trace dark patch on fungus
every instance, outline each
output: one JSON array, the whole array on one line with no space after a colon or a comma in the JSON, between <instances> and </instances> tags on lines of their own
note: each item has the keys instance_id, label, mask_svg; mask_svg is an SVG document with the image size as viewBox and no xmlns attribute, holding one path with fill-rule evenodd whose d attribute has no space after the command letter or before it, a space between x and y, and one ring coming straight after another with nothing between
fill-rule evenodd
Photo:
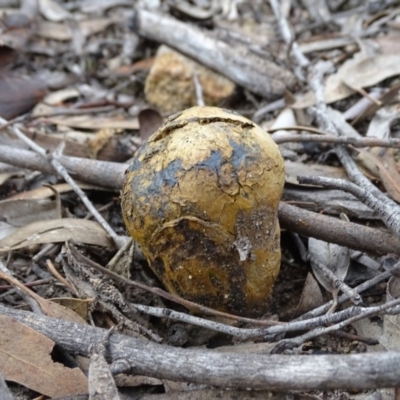
<instances>
[{"instance_id":1,"label":"dark patch on fungus","mask_svg":"<svg viewBox=\"0 0 400 400\"><path fill-rule=\"evenodd\" d=\"M132 161L132 162L129 167L128 166L127 172L132 172L140 170L142 166L142 162L140 159L140 155L146 152L147 150L147 144L143 146L142 146L135 155L135 156Z\"/></svg>"},{"instance_id":2,"label":"dark patch on fungus","mask_svg":"<svg viewBox=\"0 0 400 400\"><path fill-rule=\"evenodd\" d=\"M152 264L153 265L151 265L158 278L162 280L162 279L165 275L165 269L163 260L159 257L156 257L156 258Z\"/></svg>"},{"instance_id":3,"label":"dark patch on fungus","mask_svg":"<svg viewBox=\"0 0 400 400\"><path fill-rule=\"evenodd\" d=\"M232 139L229 139L229 142L234 151L229 161L232 163L236 170L240 170L244 168L249 170L249 166L255 162L260 159L259 151L258 147L253 147L247 146L243 144L239 144Z\"/></svg>"},{"instance_id":4,"label":"dark patch on fungus","mask_svg":"<svg viewBox=\"0 0 400 400\"><path fill-rule=\"evenodd\" d=\"M211 153L209 157L202 161L198 162L191 167L191 169L208 169L214 172L216 172L215 171L219 173L222 163L222 154L220 150L216 150L218 151L211 151Z\"/></svg>"},{"instance_id":5,"label":"dark patch on fungus","mask_svg":"<svg viewBox=\"0 0 400 400\"><path fill-rule=\"evenodd\" d=\"M237 252L227 250L230 244L212 239L206 229L202 229L202 223L196 222L193 226L193 221L183 218L174 225L163 230L159 240L156 234L153 238L150 246L152 254L158 254L158 258L169 261L165 264L153 265L156 273L164 282L168 282L177 294L189 300L214 308L226 309L231 312L242 313L246 311L246 298L244 285L246 281L246 270L240 262ZM172 239L177 237L182 237L179 247ZM178 274L176 269L177 265L184 269ZM197 289L204 284L203 294ZM188 285L193 285L193 290L187 290ZM197 267L192 271L194 259ZM187 276L183 282L179 276ZM196 271L199 267L198 276Z\"/></svg>"},{"instance_id":6,"label":"dark patch on fungus","mask_svg":"<svg viewBox=\"0 0 400 400\"><path fill-rule=\"evenodd\" d=\"M157 194L163 191L162 187L166 185L171 187L175 186L178 182L177 173L178 171L182 170L182 161L179 159L177 159L169 163L167 167L160 171L157 171L153 174L150 186L148 188L149 194Z\"/></svg>"},{"instance_id":7,"label":"dark patch on fungus","mask_svg":"<svg viewBox=\"0 0 400 400\"><path fill-rule=\"evenodd\" d=\"M240 144L236 143L233 139L229 139L229 142L232 148L233 148L233 152L230 161L234 166L236 170L240 170L240 167L246 165L245 162L246 158L249 154L249 151L247 147L242 144Z\"/></svg>"}]
</instances>

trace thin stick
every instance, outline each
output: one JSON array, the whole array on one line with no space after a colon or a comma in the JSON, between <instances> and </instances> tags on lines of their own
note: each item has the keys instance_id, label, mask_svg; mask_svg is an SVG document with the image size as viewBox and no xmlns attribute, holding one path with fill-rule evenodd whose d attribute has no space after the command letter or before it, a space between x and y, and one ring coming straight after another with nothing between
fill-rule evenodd
<instances>
[{"instance_id":1,"label":"thin stick","mask_svg":"<svg viewBox=\"0 0 400 400\"><path fill-rule=\"evenodd\" d=\"M350 312L353 308L357 310L356 314L351 316L347 319L330 326L317 328L293 339L284 339L278 342L274 352L280 352L283 350L290 348L297 347L306 342L317 337L338 331L351 324L359 320L372 317L383 313L398 314L400 310L393 311L389 310L400 305L400 299L395 299L383 305L371 307L365 309L353 307L347 310Z\"/></svg>"},{"instance_id":2,"label":"thin stick","mask_svg":"<svg viewBox=\"0 0 400 400\"><path fill-rule=\"evenodd\" d=\"M194 70L193 75L193 80L195 88L196 97L198 106L203 106L205 105L203 96L203 92L201 84L198 77L197 73Z\"/></svg>"},{"instance_id":3,"label":"thin stick","mask_svg":"<svg viewBox=\"0 0 400 400\"><path fill-rule=\"evenodd\" d=\"M335 355L281 355L235 354L234 351L221 353L207 349L184 349L158 344L142 339L114 333L110 338L108 348L109 361L113 363L111 369L113 373L126 372L165 379L226 387L240 387L275 390L324 390L342 388L360 389L398 386L400 382L400 370L394 367L400 363L400 354L396 352L384 352L367 354ZM69 322L57 319L34 315L28 312L10 309L0 305L0 314L12 317L53 340L61 347L72 353L89 356L91 344L102 340L106 331L103 329Z\"/></svg>"},{"instance_id":4,"label":"thin stick","mask_svg":"<svg viewBox=\"0 0 400 400\"><path fill-rule=\"evenodd\" d=\"M50 259L47 259L46 261L46 265L49 271L65 286L72 292L74 291L74 289L68 280L67 280L58 272L54 266L54 265Z\"/></svg>"},{"instance_id":5,"label":"thin stick","mask_svg":"<svg viewBox=\"0 0 400 400\"><path fill-rule=\"evenodd\" d=\"M251 338L262 337L267 341L273 340L275 336L292 332L307 330L317 327L321 327L342 321L352 316L359 315L364 308L354 307L335 313L300 321L296 321L265 328L241 328L233 327L229 325L213 321L164 308L160 308L130 303L134 308L146 314L161 318L167 318L173 320L187 323L230 335L238 338L242 340L246 340Z\"/></svg>"},{"instance_id":6,"label":"thin stick","mask_svg":"<svg viewBox=\"0 0 400 400\"><path fill-rule=\"evenodd\" d=\"M18 125L8 127L16 136L22 140L33 150L43 157L48 158L51 164L54 168L73 189L94 217L111 237L119 249L125 244L125 239L117 235L108 223L96 209L83 191L75 182L61 163L57 160L57 156L55 154L51 155L47 154L46 150L27 137L19 128ZM0 117L0 123L5 124L8 122Z\"/></svg>"},{"instance_id":7,"label":"thin stick","mask_svg":"<svg viewBox=\"0 0 400 400\"><path fill-rule=\"evenodd\" d=\"M387 204L380 201L366 189L360 187L348 181L341 179L337 179L314 176L297 176L299 183L317 185L333 189L343 190L352 194L378 214L387 227L391 229L397 236L400 236L400 209Z\"/></svg>"},{"instance_id":8,"label":"thin stick","mask_svg":"<svg viewBox=\"0 0 400 400\"><path fill-rule=\"evenodd\" d=\"M131 280L115 273L107 269L81 254L72 244L69 244L70 252L77 261L94 268L117 281L154 294L175 303L180 304L187 308L206 315L218 316L238 321L257 323L259 321L247 318L243 318L235 315L215 310L184 299L180 297L167 292L159 288L149 286L139 282ZM264 324L275 325L280 324L280 322L263 320Z\"/></svg>"},{"instance_id":9,"label":"thin stick","mask_svg":"<svg viewBox=\"0 0 400 400\"><path fill-rule=\"evenodd\" d=\"M278 210L279 220L281 227L289 231L298 233L308 237L313 237L327 242L334 243L356 250L375 253L383 255L390 253L399 253L400 243L399 238L390 231L386 229L379 229L341 220L336 218L303 209L281 201Z\"/></svg>"},{"instance_id":10,"label":"thin stick","mask_svg":"<svg viewBox=\"0 0 400 400\"><path fill-rule=\"evenodd\" d=\"M391 138L387 139L383 139L371 137L367 137L359 138L327 135L321 136L301 134L303 135L293 135L289 134L289 135L273 139L277 144L281 144L289 142L308 142L329 143L345 145L350 145L355 148L374 147L400 148L400 139L395 139ZM272 133L272 132L284 130L306 130L321 134L324 131L310 127L290 126L289 127L279 128L267 131Z\"/></svg>"},{"instance_id":11,"label":"thin stick","mask_svg":"<svg viewBox=\"0 0 400 400\"><path fill-rule=\"evenodd\" d=\"M269 0L270 4L276 17L283 37L286 43L291 46L291 51L296 60L300 67L306 67L309 65L309 61L303 54L299 48L298 44L294 40L291 30L287 21L284 17L281 12L280 4L279 4L278 0Z\"/></svg>"},{"instance_id":12,"label":"thin stick","mask_svg":"<svg viewBox=\"0 0 400 400\"><path fill-rule=\"evenodd\" d=\"M398 238L388 232L353 223L346 223L340 220L293 206L280 201L279 212L279 219L282 227L289 230L308 236L315 237L322 240L347 246L353 249L381 254L397 253L400 246L400 242ZM82 158L62 156L57 159L76 178L84 182L100 185L114 191L118 191L122 188L124 176L127 164L86 159ZM55 173L54 169L48 160L31 151L0 145L0 160L10 164L47 173ZM327 230L327 225L332 228Z\"/></svg>"},{"instance_id":13,"label":"thin stick","mask_svg":"<svg viewBox=\"0 0 400 400\"><path fill-rule=\"evenodd\" d=\"M376 276L354 288L359 294L367 290L381 282L382 282L388 279L392 276L392 272L386 271L381 274ZM333 299L325 304L319 307L304 314L295 320L302 320L317 317L315 316L321 315L327 312L333 304ZM350 295L344 294L339 296L336 303L340 304L348 300Z\"/></svg>"}]
</instances>

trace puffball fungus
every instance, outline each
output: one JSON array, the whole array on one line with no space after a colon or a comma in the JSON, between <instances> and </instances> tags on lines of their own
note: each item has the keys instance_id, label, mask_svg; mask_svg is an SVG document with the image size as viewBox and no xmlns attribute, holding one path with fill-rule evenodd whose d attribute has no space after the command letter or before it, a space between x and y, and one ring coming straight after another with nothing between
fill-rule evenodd
<instances>
[{"instance_id":1,"label":"puffball fungus","mask_svg":"<svg viewBox=\"0 0 400 400\"><path fill-rule=\"evenodd\" d=\"M136 154L132 163L128 168L122 193L122 210L125 223L130 234L139 244L153 271L169 291L184 298L218 310L249 316L258 316L265 312L269 295L280 268L280 231L277 213L284 182L284 164L278 147L266 132L251 121L231 111L213 107L193 107L170 117L164 125L154 133Z\"/></svg>"}]
</instances>

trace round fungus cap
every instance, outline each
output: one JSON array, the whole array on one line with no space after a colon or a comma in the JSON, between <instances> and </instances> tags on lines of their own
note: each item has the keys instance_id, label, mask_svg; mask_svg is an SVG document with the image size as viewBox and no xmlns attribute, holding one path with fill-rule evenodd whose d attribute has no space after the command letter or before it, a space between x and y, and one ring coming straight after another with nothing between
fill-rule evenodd
<instances>
[{"instance_id":1,"label":"round fungus cap","mask_svg":"<svg viewBox=\"0 0 400 400\"><path fill-rule=\"evenodd\" d=\"M169 291L184 298L218 310L249 316L258 316L265 312L269 295L280 268L280 231L277 212L284 184L284 163L278 147L267 133L251 121L231 111L213 107L194 107L170 117L164 125L141 147L127 171L122 196L123 218L131 236L139 243L153 271Z\"/></svg>"}]
</instances>

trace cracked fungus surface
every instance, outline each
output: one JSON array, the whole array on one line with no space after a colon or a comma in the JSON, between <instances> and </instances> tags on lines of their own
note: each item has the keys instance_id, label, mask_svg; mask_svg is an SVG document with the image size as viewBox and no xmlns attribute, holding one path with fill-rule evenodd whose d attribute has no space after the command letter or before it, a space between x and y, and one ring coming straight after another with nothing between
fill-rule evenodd
<instances>
[{"instance_id":1,"label":"cracked fungus surface","mask_svg":"<svg viewBox=\"0 0 400 400\"><path fill-rule=\"evenodd\" d=\"M269 294L280 267L280 232L277 215L277 210L284 183L284 164L278 148L269 135L251 121L233 112L212 107L194 107L171 117L141 148L127 171L121 200L124 220L131 236L139 243L152 269L169 291L182 297L216 309L242 315L257 316L265 311Z\"/></svg>"}]
</instances>

